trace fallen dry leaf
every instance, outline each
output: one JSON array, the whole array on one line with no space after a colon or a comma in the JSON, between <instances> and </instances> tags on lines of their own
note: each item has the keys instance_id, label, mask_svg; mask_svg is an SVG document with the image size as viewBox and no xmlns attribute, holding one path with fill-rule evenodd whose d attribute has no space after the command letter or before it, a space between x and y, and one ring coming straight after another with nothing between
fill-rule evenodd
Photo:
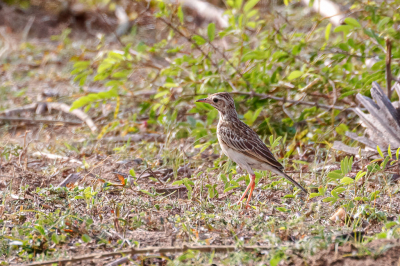
<instances>
[{"instance_id":1,"label":"fallen dry leaf","mask_svg":"<svg viewBox=\"0 0 400 266\"><path fill-rule=\"evenodd\" d=\"M331 221L336 222L338 220L344 221L346 217L346 212L343 208L339 208L330 218Z\"/></svg>"}]
</instances>

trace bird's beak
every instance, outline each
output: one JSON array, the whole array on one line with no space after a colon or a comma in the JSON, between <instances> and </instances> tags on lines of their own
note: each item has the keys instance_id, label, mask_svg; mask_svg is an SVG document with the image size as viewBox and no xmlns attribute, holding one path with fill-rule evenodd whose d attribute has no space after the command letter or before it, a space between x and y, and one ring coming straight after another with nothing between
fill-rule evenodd
<instances>
[{"instance_id":1,"label":"bird's beak","mask_svg":"<svg viewBox=\"0 0 400 266\"><path fill-rule=\"evenodd\" d=\"M206 98L202 98L204 99L200 99L195 102L200 102L209 103L209 100Z\"/></svg>"}]
</instances>

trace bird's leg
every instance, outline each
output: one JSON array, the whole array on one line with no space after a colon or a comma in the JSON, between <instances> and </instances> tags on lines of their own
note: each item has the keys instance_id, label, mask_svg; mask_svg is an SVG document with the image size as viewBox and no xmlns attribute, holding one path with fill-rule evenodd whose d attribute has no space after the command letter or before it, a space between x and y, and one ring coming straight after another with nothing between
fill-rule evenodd
<instances>
[{"instance_id":1,"label":"bird's leg","mask_svg":"<svg viewBox=\"0 0 400 266\"><path fill-rule=\"evenodd\" d=\"M251 198L253 191L255 187L255 174L251 174L250 177L250 182L245 191L240 199L236 204L240 204L245 197L249 189L250 189L250 191L247 202L246 207L246 208L250 205L248 204Z\"/></svg>"},{"instance_id":2,"label":"bird's leg","mask_svg":"<svg viewBox=\"0 0 400 266\"><path fill-rule=\"evenodd\" d=\"M255 184L255 174L254 174L252 175L251 176L251 180L249 185L250 187L251 185L249 194L246 204L246 208L250 207L249 206L249 202L252 196L253 190L254 192Z\"/></svg>"}]
</instances>

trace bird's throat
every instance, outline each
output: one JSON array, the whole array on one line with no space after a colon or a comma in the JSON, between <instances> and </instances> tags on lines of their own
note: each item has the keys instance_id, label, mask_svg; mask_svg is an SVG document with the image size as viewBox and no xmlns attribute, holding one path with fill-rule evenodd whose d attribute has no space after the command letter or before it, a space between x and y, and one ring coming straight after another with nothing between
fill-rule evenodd
<instances>
[{"instance_id":1,"label":"bird's throat","mask_svg":"<svg viewBox=\"0 0 400 266\"><path fill-rule=\"evenodd\" d=\"M227 110L221 111L219 110L220 117L220 121L237 121L238 119L238 115L235 109L231 109L233 110Z\"/></svg>"}]
</instances>

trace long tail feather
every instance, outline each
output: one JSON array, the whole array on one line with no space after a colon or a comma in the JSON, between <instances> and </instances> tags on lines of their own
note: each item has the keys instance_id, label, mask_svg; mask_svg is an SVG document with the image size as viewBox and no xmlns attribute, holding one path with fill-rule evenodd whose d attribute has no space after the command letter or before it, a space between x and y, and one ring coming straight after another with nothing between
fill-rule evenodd
<instances>
[{"instance_id":1,"label":"long tail feather","mask_svg":"<svg viewBox=\"0 0 400 266\"><path fill-rule=\"evenodd\" d=\"M308 191L293 179L289 176L283 172L278 169L273 169L276 171L272 171L279 175L283 177L284 177L291 182L296 186L303 191L308 194Z\"/></svg>"}]
</instances>

